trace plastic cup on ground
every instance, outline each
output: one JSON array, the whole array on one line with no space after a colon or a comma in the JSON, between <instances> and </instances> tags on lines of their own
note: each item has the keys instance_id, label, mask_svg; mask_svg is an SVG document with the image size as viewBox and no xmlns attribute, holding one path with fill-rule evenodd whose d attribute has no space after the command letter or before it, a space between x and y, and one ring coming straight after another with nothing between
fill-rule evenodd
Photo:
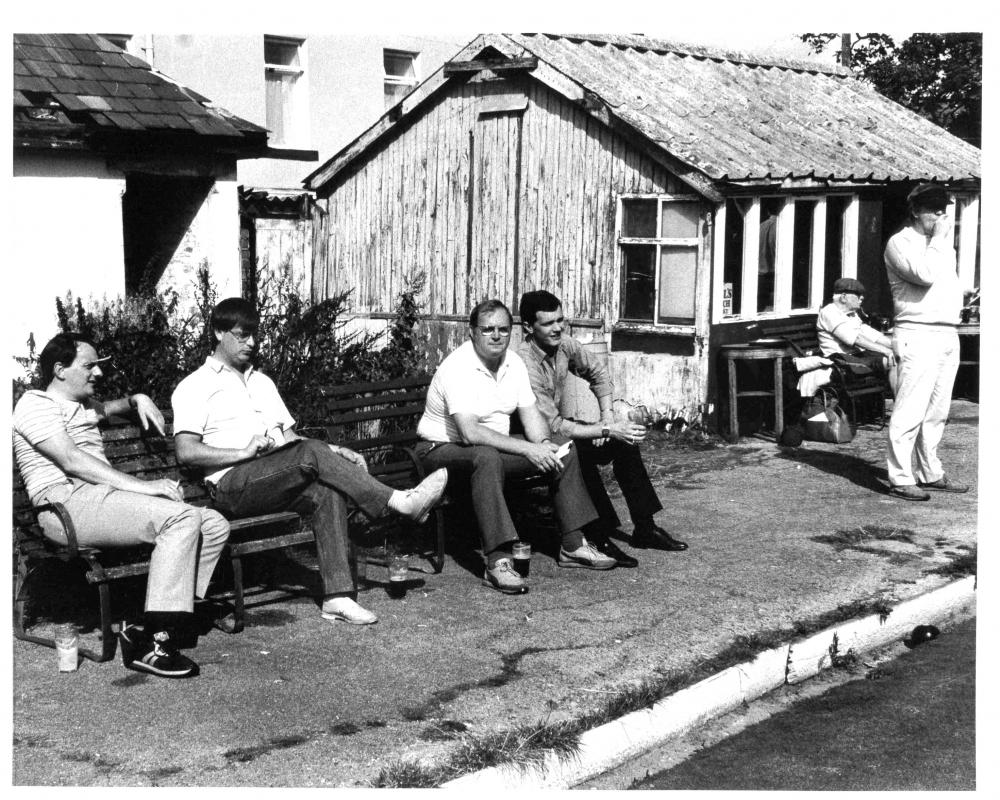
<instances>
[{"instance_id":1,"label":"plastic cup on ground","mask_svg":"<svg viewBox=\"0 0 1000 800\"><path fill-rule=\"evenodd\" d=\"M58 668L60 672L69 672L76 671L78 667L78 636L75 626L67 623L57 625L54 635L58 661Z\"/></svg>"},{"instance_id":2,"label":"plastic cup on ground","mask_svg":"<svg viewBox=\"0 0 1000 800\"><path fill-rule=\"evenodd\" d=\"M388 563L388 592L391 597L400 598L405 595L409 569L408 558L407 554L394 554L389 556Z\"/></svg>"},{"instance_id":3,"label":"plastic cup on ground","mask_svg":"<svg viewBox=\"0 0 1000 800\"><path fill-rule=\"evenodd\" d=\"M531 551L530 544L523 542L515 542L512 547L513 563L515 569L522 578L527 578L529 575Z\"/></svg>"}]
</instances>

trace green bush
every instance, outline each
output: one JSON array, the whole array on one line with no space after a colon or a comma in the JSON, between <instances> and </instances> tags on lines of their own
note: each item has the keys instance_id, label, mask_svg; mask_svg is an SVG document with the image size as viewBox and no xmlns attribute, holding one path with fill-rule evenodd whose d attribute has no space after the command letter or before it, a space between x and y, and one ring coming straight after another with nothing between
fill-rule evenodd
<instances>
[{"instance_id":1,"label":"green bush","mask_svg":"<svg viewBox=\"0 0 1000 800\"><path fill-rule=\"evenodd\" d=\"M385 331L369 332L345 319L349 306L351 290L316 303L302 300L287 261L274 272L258 267L252 296L261 317L255 365L274 380L292 415L303 424L323 421L319 403L326 387L348 383L386 380L416 374L425 367L425 352L415 331L421 316L418 296L424 287L424 274L416 273L399 296L391 323ZM217 301L217 291L209 279L207 265L203 264L197 277L195 310L182 313L179 295L173 290L93 303L88 307L70 295L55 301L59 330L88 334L101 354L111 356L114 367L108 369L100 388L101 397L114 398L137 392L148 393L161 408L169 408L170 394L182 378L199 367L216 342L208 324L211 310ZM29 382L14 380L15 403ZM21 359L28 371L35 366L29 359Z\"/></svg>"}]
</instances>

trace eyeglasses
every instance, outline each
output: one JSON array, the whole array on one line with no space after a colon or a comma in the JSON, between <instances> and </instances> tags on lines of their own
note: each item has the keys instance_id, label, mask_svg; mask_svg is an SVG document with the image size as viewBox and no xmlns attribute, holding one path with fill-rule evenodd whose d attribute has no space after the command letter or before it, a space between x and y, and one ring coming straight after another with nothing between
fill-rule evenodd
<instances>
[{"instance_id":1,"label":"eyeglasses","mask_svg":"<svg viewBox=\"0 0 1000 800\"><path fill-rule=\"evenodd\" d=\"M256 331L244 332L237 329L233 329L228 332L240 343L246 343L252 338L256 338Z\"/></svg>"},{"instance_id":2,"label":"eyeglasses","mask_svg":"<svg viewBox=\"0 0 1000 800\"><path fill-rule=\"evenodd\" d=\"M501 336L509 336L512 330L510 326L477 326L477 329L482 336L490 336L498 333Z\"/></svg>"}]
</instances>

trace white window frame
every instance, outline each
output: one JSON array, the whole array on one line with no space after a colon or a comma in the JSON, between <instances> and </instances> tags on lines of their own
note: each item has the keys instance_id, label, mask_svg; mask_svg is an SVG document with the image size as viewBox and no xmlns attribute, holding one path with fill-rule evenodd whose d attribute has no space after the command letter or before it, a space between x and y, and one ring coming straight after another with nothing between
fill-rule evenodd
<instances>
[{"instance_id":1,"label":"white window frame","mask_svg":"<svg viewBox=\"0 0 1000 800\"><path fill-rule=\"evenodd\" d=\"M723 324L817 312L822 306L826 272L826 225L827 201L832 197L849 197L842 222L842 260L840 277L856 277L857 270L860 200L857 194L846 192L831 192L821 195L779 195L771 194L749 198L751 204L743 218L744 225L740 303L740 314L722 317L725 255L725 234L727 219L727 203L723 203L715 210L713 250L713 281L712 324ZM795 218L797 200L814 201L809 306L805 308L791 308ZM765 198L782 198L776 229L774 299L772 311L757 310L760 215L761 200Z\"/></svg>"},{"instance_id":2,"label":"white window frame","mask_svg":"<svg viewBox=\"0 0 1000 800\"><path fill-rule=\"evenodd\" d=\"M383 98L385 86L406 86L410 91L420 83L420 53L416 51L403 50L394 48L383 48ZM410 58L413 70L413 77L408 77L388 74L385 69L385 59L387 55ZM391 108L403 99L401 98L394 103L385 105L386 109Z\"/></svg>"},{"instance_id":3,"label":"white window frame","mask_svg":"<svg viewBox=\"0 0 1000 800\"><path fill-rule=\"evenodd\" d=\"M306 40L299 37L265 34L264 41L282 45L291 45L297 47L298 65L294 66L264 62L265 90L265 121L267 117L267 93L268 74L288 76L295 76L291 109L283 109L286 137L280 141L269 138L269 144L276 148L307 148L309 144L309 96L307 82L307 57Z\"/></svg>"},{"instance_id":4,"label":"white window frame","mask_svg":"<svg viewBox=\"0 0 1000 800\"><path fill-rule=\"evenodd\" d=\"M979 194L973 195L953 194L955 205L948 205L948 213L954 225L957 208L961 206L961 227L959 231L957 246L957 262L960 285L964 291L970 291L975 288L976 280L976 267L977 243L979 236L979 214L980 198Z\"/></svg>"},{"instance_id":5,"label":"white window frame","mask_svg":"<svg viewBox=\"0 0 1000 800\"><path fill-rule=\"evenodd\" d=\"M619 195L617 199L615 229L616 236L615 259L615 273L618 277L616 305L616 324L666 333L692 334L696 332L699 318L703 317L700 308L705 236L705 213L699 213L697 235L693 237L662 237L663 205L668 202L692 203L702 207L703 199L695 195L663 193L630 193ZM661 251L663 247L688 247L694 249L696 258L693 293L693 320L689 323L663 322L656 321L659 315ZM624 294L623 287L625 278L622 245L637 245L655 245L654 272L654 311L652 320L640 320L623 317ZM656 237L627 237L622 235L624 201L647 200L656 201L657 224Z\"/></svg>"}]
</instances>

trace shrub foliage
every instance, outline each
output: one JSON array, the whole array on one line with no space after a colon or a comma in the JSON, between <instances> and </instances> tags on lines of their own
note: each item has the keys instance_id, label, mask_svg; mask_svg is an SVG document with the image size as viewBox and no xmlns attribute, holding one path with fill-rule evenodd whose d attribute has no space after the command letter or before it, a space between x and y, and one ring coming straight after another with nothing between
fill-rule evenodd
<instances>
[{"instance_id":1,"label":"shrub foliage","mask_svg":"<svg viewBox=\"0 0 1000 800\"><path fill-rule=\"evenodd\" d=\"M251 301L256 303L261 319L255 365L274 380L292 415L301 422L318 422L317 404L326 387L355 382L377 381L417 374L425 367L425 353L417 330L421 308L418 297L424 287L424 274L416 273L399 296L388 328L373 332L347 316L353 289L315 303L302 299L287 262L276 271L258 267ZM183 377L196 369L214 348L215 340L209 324L210 312L219 298L204 263L198 273L194 309L183 309L178 293L173 289L86 304L69 294L55 300L59 330L81 332L93 340L100 354L113 357L99 390L102 397L113 398L136 392L148 393L161 408L169 408L170 394ZM22 359L27 378L14 380L14 402L26 388L39 384L33 359Z\"/></svg>"}]
</instances>

